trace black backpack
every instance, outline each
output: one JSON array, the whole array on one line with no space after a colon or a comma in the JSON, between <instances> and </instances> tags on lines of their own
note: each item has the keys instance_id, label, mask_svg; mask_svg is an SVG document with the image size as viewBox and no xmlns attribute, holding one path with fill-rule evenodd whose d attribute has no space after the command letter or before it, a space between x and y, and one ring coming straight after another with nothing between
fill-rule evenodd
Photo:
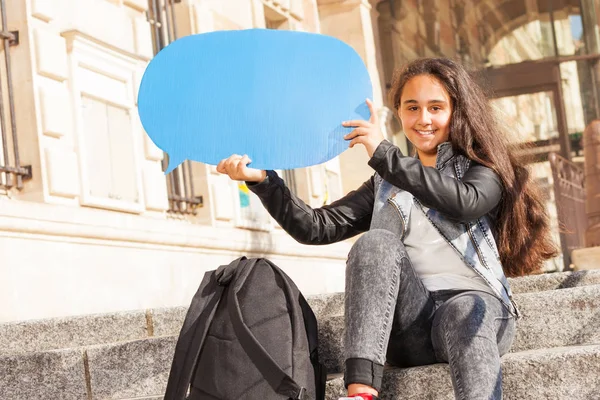
<instances>
[{"instance_id":1,"label":"black backpack","mask_svg":"<svg viewBox=\"0 0 600 400\"><path fill-rule=\"evenodd\" d=\"M310 307L292 280L282 271L267 259L249 259L242 257L229 264L220 267L215 271L207 272L191 303L177 342L164 400L238 400L243 399L286 400L290 399L313 400L325 400L326 369L319 361L317 321Z\"/></svg>"}]
</instances>

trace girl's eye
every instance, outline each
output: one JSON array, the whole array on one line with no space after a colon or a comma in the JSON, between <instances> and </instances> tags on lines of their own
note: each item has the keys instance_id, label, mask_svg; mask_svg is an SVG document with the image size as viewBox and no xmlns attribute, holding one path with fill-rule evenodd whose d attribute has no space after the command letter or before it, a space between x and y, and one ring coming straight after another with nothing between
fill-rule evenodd
<instances>
[{"instance_id":1,"label":"girl's eye","mask_svg":"<svg viewBox=\"0 0 600 400\"><path fill-rule=\"evenodd\" d=\"M416 111L417 109L417 107L409 107L408 110L411 111Z\"/></svg>"},{"instance_id":2,"label":"girl's eye","mask_svg":"<svg viewBox=\"0 0 600 400\"><path fill-rule=\"evenodd\" d=\"M436 106L432 107L433 112L434 111L438 111L441 110L441 107L437 106Z\"/></svg>"}]
</instances>

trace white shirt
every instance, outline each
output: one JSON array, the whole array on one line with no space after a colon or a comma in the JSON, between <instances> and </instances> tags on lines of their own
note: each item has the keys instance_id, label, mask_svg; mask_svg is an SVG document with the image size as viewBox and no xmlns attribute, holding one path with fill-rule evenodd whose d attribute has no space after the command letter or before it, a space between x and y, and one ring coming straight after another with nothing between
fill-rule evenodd
<instances>
[{"instance_id":1,"label":"white shirt","mask_svg":"<svg viewBox=\"0 0 600 400\"><path fill-rule=\"evenodd\" d=\"M414 269L426 288L431 291L455 289L462 290L478 290L494 294L492 290L482 277L464 262L457 252L441 235L424 213L420 207L413 205L404 240L404 244Z\"/></svg>"}]
</instances>

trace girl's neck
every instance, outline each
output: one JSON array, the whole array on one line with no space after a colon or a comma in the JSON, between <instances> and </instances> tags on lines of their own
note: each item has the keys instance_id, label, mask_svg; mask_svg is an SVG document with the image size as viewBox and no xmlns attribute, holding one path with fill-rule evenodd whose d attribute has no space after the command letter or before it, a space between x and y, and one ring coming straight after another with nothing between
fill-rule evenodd
<instances>
[{"instance_id":1,"label":"girl's neck","mask_svg":"<svg viewBox=\"0 0 600 400\"><path fill-rule=\"evenodd\" d=\"M418 151L417 151L419 159L424 166L435 167L436 164L437 154L426 154L422 152Z\"/></svg>"}]
</instances>

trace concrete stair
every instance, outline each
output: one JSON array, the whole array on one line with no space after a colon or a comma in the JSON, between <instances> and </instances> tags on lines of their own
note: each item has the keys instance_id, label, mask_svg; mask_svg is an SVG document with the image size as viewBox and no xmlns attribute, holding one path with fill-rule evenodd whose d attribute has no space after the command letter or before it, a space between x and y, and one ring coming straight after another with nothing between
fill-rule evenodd
<instances>
[{"instance_id":1,"label":"concrete stair","mask_svg":"<svg viewBox=\"0 0 600 400\"><path fill-rule=\"evenodd\" d=\"M502 360L503 370L503 387L505 400L538 399L600 400L600 345L581 345L548 349L540 349L507 354ZM385 371L382 392L382 399L393 400L454 400L454 394L447 364L437 364L433 365L406 369L390 369ZM342 376L328 381L327 400L336 400L345 393Z\"/></svg>"},{"instance_id":2,"label":"concrete stair","mask_svg":"<svg viewBox=\"0 0 600 400\"><path fill-rule=\"evenodd\" d=\"M186 313L186 307L178 307L66 318L0 324L0 400L62 399L116 399L154 400L162 398L178 333ZM505 399L600 399L600 271L580 271L573 273L551 274L512 279L511 284L524 318L519 321L517 336L511 352L503 358ZM451 384L445 363L415 368L387 370L384 379L384 399L453 399ZM341 335L343 327L343 293L309 297L320 324L321 356L332 374L328 386L328 400L344 395L342 379L334 374L343 366Z\"/></svg>"},{"instance_id":3,"label":"concrete stair","mask_svg":"<svg viewBox=\"0 0 600 400\"><path fill-rule=\"evenodd\" d=\"M523 315L522 319L518 321L517 333L510 352L594 343L600 344L600 285L594 285L547 292L527 293L516 294L514 297ZM343 363L343 352L342 335L344 320L344 316L340 313L329 316L320 322L321 348L321 356L329 371L334 372L342 371Z\"/></svg>"}]
</instances>

